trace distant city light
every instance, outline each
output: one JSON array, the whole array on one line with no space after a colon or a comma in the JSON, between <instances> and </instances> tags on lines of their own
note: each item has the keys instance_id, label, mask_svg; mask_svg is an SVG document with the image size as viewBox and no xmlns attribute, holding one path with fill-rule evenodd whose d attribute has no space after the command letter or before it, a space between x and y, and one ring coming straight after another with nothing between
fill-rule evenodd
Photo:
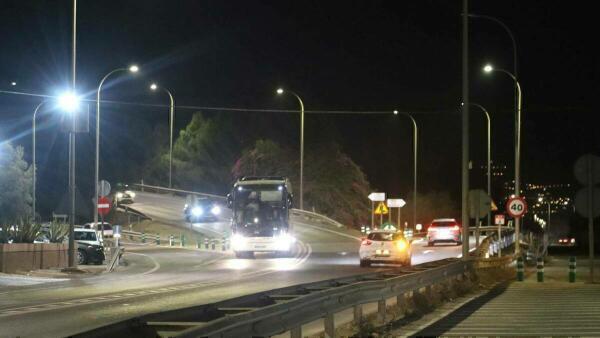
<instances>
[{"instance_id":1,"label":"distant city light","mask_svg":"<svg viewBox=\"0 0 600 338\"><path fill-rule=\"evenodd\" d=\"M394 110L393 113L394 115L398 115L398 111L396 110Z\"/></svg>"}]
</instances>

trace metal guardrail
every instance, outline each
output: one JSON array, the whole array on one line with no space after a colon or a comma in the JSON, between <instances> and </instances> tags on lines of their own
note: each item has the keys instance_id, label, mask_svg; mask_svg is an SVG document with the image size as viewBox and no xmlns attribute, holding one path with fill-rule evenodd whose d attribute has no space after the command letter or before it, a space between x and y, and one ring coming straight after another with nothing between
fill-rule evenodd
<instances>
[{"instance_id":1,"label":"metal guardrail","mask_svg":"<svg viewBox=\"0 0 600 338\"><path fill-rule=\"evenodd\" d=\"M378 303L378 315L385 318L386 300L396 297L402 297L411 292L431 292L433 285L453 282L473 272L474 260L460 261L456 259L448 259L414 266L381 272L298 285L231 299L215 303L147 315L117 323L74 336L77 337L140 337L144 336L183 337L266 337L290 331L292 338L302 337L301 325L323 318L325 333L333 338L335 328L334 313L353 308L356 322L362 321L362 305L370 303Z\"/></svg>"},{"instance_id":2,"label":"metal guardrail","mask_svg":"<svg viewBox=\"0 0 600 338\"><path fill-rule=\"evenodd\" d=\"M160 244L160 236L159 234L155 234L126 230L122 230L121 233L121 237L124 241L124 239L128 239L132 241L135 239L142 243L151 243Z\"/></svg>"},{"instance_id":3,"label":"metal guardrail","mask_svg":"<svg viewBox=\"0 0 600 338\"><path fill-rule=\"evenodd\" d=\"M292 216L303 217L309 219L313 219L311 220L317 219L319 223L323 223L324 222L333 225L338 228L342 228L346 227L342 224L324 215L323 215L309 211L298 209L291 209L291 214Z\"/></svg>"},{"instance_id":4,"label":"metal guardrail","mask_svg":"<svg viewBox=\"0 0 600 338\"><path fill-rule=\"evenodd\" d=\"M212 194L196 192L192 191L177 189L162 187L158 186L146 185L142 183L135 183L131 185L141 189L141 191L149 190L153 190L157 192L164 192L177 194L188 195L192 195L208 197L221 201L226 201L226 197L224 196Z\"/></svg>"}]
</instances>

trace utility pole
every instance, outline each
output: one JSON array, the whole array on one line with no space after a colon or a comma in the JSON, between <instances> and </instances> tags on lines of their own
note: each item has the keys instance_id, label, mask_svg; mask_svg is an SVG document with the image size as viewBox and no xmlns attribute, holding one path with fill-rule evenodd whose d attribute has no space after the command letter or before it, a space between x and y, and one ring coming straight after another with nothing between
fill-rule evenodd
<instances>
[{"instance_id":1,"label":"utility pole","mask_svg":"<svg viewBox=\"0 0 600 338\"><path fill-rule=\"evenodd\" d=\"M462 114L462 208L461 212L462 226L462 259L465 260L468 258L469 246L469 224L468 203L469 181L469 93L468 70L468 0L463 0L462 33L462 95L463 99Z\"/></svg>"}]
</instances>

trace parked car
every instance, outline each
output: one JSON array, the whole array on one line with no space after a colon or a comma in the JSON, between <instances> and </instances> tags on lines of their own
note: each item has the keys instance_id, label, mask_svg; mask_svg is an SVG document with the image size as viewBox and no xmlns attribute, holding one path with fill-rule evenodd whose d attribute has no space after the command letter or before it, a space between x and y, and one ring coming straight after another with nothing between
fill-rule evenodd
<instances>
[{"instance_id":1,"label":"parked car","mask_svg":"<svg viewBox=\"0 0 600 338\"><path fill-rule=\"evenodd\" d=\"M91 222L83 225L82 228L87 229L93 229L100 233L100 225L102 225L103 231L103 236L106 237L113 237L113 225L107 222L101 222L95 223Z\"/></svg>"},{"instance_id":2,"label":"parked car","mask_svg":"<svg viewBox=\"0 0 600 338\"><path fill-rule=\"evenodd\" d=\"M367 267L374 263L385 263L400 264L406 266L411 266L412 250L410 241L406 238L402 232L379 230L370 232L367 237L362 240L359 250L360 264L361 267Z\"/></svg>"},{"instance_id":3,"label":"parked car","mask_svg":"<svg viewBox=\"0 0 600 338\"><path fill-rule=\"evenodd\" d=\"M78 248L77 254L78 264L85 264L92 263L101 264L105 258L103 244L98 236L98 235L95 229L74 228L74 240L76 241Z\"/></svg>"},{"instance_id":4,"label":"parked car","mask_svg":"<svg viewBox=\"0 0 600 338\"><path fill-rule=\"evenodd\" d=\"M428 246L432 246L439 242L449 242L454 243L458 245L462 245L462 227L455 219L451 218L443 218L441 219L434 219L429 226L427 230L427 240Z\"/></svg>"},{"instance_id":5,"label":"parked car","mask_svg":"<svg viewBox=\"0 0 600 338\"><path fill-rule=\"evenodd\" d=\"M218 217L221 213L221 208L217 202L208 198L204 197L200 197L195 200L192 204L185 204L183 211L185 216L186 221L191 222L213 222L218 220Z\"/></svg>"}]
</instances>

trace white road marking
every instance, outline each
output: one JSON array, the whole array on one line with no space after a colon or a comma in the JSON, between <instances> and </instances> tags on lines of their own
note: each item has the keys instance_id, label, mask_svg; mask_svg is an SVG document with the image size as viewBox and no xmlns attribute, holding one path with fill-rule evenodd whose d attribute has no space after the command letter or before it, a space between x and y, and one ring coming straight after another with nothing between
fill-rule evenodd
<instances>
[{"instance_id":1,"label":"white road marking","mask_svg":"<svg viewBox=\"0 0 600 338\"><path fill-rule=\"evenodd\" d=\"M141 274L141 275L145 275L150 274L156 271L161 267L159 263L151 256L145 254L133 252L125 252L125 254L141 255L142 256L146 257L151 260L154 264L154 267L151 269L142 273Z\"/></svg>"}]
</instances>

